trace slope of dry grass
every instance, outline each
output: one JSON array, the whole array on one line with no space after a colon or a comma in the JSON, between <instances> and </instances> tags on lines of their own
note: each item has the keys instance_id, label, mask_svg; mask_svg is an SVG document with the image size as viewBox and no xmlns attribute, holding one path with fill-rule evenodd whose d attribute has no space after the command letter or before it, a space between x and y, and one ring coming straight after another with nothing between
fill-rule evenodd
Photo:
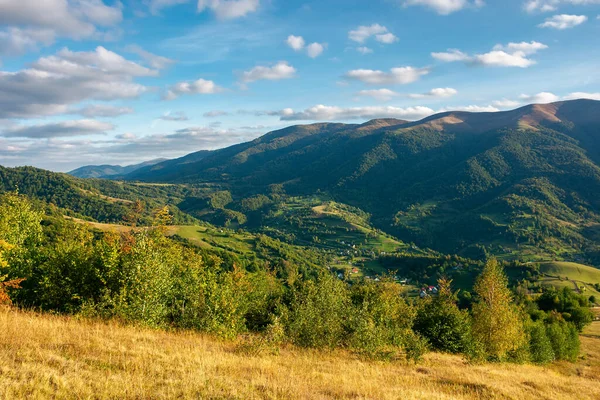
<instances>
[{"instance_id":1,"label":"slope of dry grass","mask_svg":"<svg viewBox=\"0 0 600 400\"><path fill-rule=\"evenodd\" d=\"M459 357L430 353L420 365L362 361L343 351L322 352L285 348L277 355L250 356L239 351L235 344L192 333L171 333L123 326L113 323L87 321L1 309L0 314L0 398L14 399L81 398L133 398L138 399L161 398L304 399L340 398L345 399L484 399L501 398L524 399L600 399L600 338L583 337L584 355L579 364L558 364L547 368L527 365L469 365Z\"/></svg>"}]
</instances>

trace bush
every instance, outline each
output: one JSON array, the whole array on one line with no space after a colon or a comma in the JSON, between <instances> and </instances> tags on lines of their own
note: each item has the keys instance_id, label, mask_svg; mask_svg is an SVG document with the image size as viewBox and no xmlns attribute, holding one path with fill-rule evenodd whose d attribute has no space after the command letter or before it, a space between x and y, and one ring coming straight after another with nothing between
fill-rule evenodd
<instances>
[{"instance_id":1,"label":"bush","mask_svg":"<svg viewBox=\"0 0 600 400\"><path fill-rule=\"evenodd\" d=\"M345 284L327 272L322 272L316 280L297 281L292 288L290 305L287 317L287 333L292 342L303 347L332 348L340 345L344 338L345 328L350 307L350 301Z\"/></svg>"},{"instance_id":2,"label":"bush","mask_svg":"<svg viewBox=\"0 0 600 400\"><path fill-rule=\"evenodd\" d=\"M552 344L546 332L547 331L546 326L541 320L533 323L528 326L529 344L529 349L532 361L539 364L545 364L554 360L555 356Z\"/></svg>"},{"instance_id":3,"label":"bush","mask_svg":"<svg viewBox=\"0 0 600 400\"><path fill-rule=\"evenodd\" d=\"M439 351L453 353L462 353L467 352L471 344L471 323L470 318L467 312L459 310L457 306L450 288L451 282L443 279L439 281L439 296L423 300L418 310L414 325L414 330L426 339L432 348Z\"/></svg>"}]
</instances>

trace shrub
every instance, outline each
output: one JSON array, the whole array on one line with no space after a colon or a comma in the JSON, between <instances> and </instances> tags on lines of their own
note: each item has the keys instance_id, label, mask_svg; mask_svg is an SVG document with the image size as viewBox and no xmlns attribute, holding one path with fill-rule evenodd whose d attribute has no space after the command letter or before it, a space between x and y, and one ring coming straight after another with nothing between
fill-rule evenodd
<instances>
[{"instance_id":1,"label":"shrub","mask_svg":"<svg viewBox=\"0 0 600 400\"><path fill-rule=\"evenodd\" d=\"M414 325L414 330L426 339L432 348L439 351L453 353L461 353L466 352L469 348L471 340L471 327L470 318L467 312L459 310L457 306L450 288L451 281L441 279L439 282L439 296L423 300L418 310Z\"/></svg>"},{"instance_id":2,"label":"shrub","mask_svg":"<svg viewBox=\"0 0 600 400\"><path fill-rule=\"evenodd\" d=\"M545 364L554 360L555 356L552 344L546 332L547 331L546 326L543 321L532 322L528 327L529 341L529 349L532 361L539 364Z\"/></svg>"}]
</instances>

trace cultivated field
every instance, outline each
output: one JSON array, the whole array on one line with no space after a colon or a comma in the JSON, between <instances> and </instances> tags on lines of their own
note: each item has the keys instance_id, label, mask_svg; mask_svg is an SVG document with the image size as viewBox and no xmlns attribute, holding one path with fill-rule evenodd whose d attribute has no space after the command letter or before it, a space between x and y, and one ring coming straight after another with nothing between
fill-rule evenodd
<instances>
[{"instance_id":1,"label":"cultivated field","mask_svg":"<svg viewBox=\"0 0 600 400\"><path fill-rule=\"evenodd\" d=\"M1 309L0 314L0 398L15 399L79 398L94 399L208 398L213 399L323 399L327 398L358 399L593 399L600 399L600 338L596 336L600 322L595 322L582 338L583 350L578 364L560 363L546 367L508 364L469 365L461 357L429 353L421 364L368 362L342 351L328 352L283 348L278 354L246 352L238 343L225 342L194 333L171 333L104 323Z\"/></svg>"}]
</instances>

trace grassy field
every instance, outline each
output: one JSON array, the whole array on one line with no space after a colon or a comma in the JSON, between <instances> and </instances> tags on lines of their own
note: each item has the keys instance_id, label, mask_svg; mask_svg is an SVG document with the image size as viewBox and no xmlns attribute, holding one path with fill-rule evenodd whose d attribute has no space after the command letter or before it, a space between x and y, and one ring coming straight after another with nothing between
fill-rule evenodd
<instances>
[{"instance_id":1,"label":"grassy field","mask_svg":"<svg viewBox=\"0 0 600 400\"><path fill-rule=\"evenodd\" d=\"M419 365L363 361L344 351L326 352L284 348L277 354L250 355L240 350L239 343L221 341L194 333L171 333L104 323L0 309L0 399L76 399L142 399L165 398L246 399L445 399L600 399L600 338L583 336L583 356L578 364L559 363L548 367L507 364L470 365L458 356L429 353Z\"/></svg>"},{"instance_id":2,"label":"grassy field","mask_svg":"<svg viewBox=\"0 0 600 400\"><path fill-rule=\"evenodd\" d=\"M566 277L570 280L591 283L600 283L600 269L572 262L549 262L540 264L540 272L541 272L550 276L555 276Z\"/></svg>"}]
</instances>

